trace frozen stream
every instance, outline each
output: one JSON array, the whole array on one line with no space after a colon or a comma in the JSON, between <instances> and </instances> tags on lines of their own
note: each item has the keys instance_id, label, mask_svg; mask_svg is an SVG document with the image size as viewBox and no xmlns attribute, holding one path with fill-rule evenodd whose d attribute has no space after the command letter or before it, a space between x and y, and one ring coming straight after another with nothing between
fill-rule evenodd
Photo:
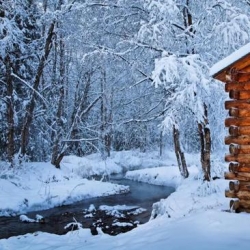
<instances>
[{"instance_id":1,"label":"frozen stream","mask_svg":"<svg viewBox=\"0 0 250 250\"><path fill-rule=\"evenodd\" d=\"M158 186L128 180L118 176L112 176L110 181L118 184L130 186L130 192L126 194L122 194L104 197L94 198L88 199L72 204L41 211L30 212L26 214L28 217L33 218L38 214L45 218L45 224L35 223L25 223L20 221L19 216L11 217L0 217L0 239L40 231L58 234L65 234L67 231L63 228L69 223L75 221L80 222L84 227L93 229L93 223L100 221L104 224L105 222L105 228L110 228L107 233L115 235L121 232L125 232L130 230L135 227L128 229L111 229L110 226L114 221L118 221L118 219L107 215L102 212L101 213L97 212L95 216L88 218L84 218L84 211L89 208L92 203L97 210L102 205L114 206L119 205L136 206L147 210L138 214L126 216L122 218L122 222L133 224L133 222L140 223L140 224L145 223L149 220L152 209L152 204L158 201L162 198L166 198L174 191L174 187Z\"/></svg>"}]
</instances>

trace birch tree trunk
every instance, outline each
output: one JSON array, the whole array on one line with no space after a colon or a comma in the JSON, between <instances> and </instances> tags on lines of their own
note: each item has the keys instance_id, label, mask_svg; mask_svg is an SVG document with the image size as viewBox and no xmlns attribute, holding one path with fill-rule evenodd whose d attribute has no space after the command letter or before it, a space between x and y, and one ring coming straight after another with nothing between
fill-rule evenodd
<instances>
[{"instance_id":1,"label":"birch tree trunk","mask_svg":"<svg viewBox=\"0 0 250 250\"><path fill-rule=\"evenodd\" d=\"M201 150L201 162L203 174L203 179L206 181L210 181L211 179L211 162L210 158L211 152L211 137L210 130L208 126L208 120L207 107L204 103L204 122L200 123L198 123L198 130L200 138Z\"/></svg>"},{"instance_id":2,"label":"birch tree trunk","mask_svg":"<svg viewBox=\"0 0 250 250\"><path fill-rule=\"evenodd\" d=\"M110 91L106 89L106 73L104 69L103 72L103 79L101 82L101 91L102 95L101 100L101 121L100 134L102 146L101 145L102 151L102 157L105 159L110 156L111 152L112 138L112 126L113 112L112 108L113 104L113 94L114 90L113 89Z\"/></svg>"},{"instance_id":3,"label":"birch tree trunk","mask_svg":"<svg viewBox=\"0 0 250 250\"><path fill-rule=\"evenodd\" d=\"M179 169L181 174L183 177L184 178L188 178L189 174L186 163L185 156L181 149L179 138L179 130L173 124L173 134L174 142L175 152Z\"/></svg>"},{"instance_id":4,"label":"birch tree trunk","mask_svg":"<svg viewBox=\"0 0 250 250\"><path fill-rule=\"evenodd\" d=\"M60 164L66 152L67 146L65 142L64 145L61 141L65 132L63 119L64 115L65 89L64 83L65 75L65 60L64 55L65 51L63 39L62 35L60 35L59 42L59 60L60 58L59 67L59 78L57 83L59 86L59 97L57 110L56 114L55 133L56 133L53 147L52 148L52 155L51 162L56 168L60 168ZM55 54L57 49L58 48L55 48ZM56 66L56 61L55 64Z\"/></svg>"}]
</instances>

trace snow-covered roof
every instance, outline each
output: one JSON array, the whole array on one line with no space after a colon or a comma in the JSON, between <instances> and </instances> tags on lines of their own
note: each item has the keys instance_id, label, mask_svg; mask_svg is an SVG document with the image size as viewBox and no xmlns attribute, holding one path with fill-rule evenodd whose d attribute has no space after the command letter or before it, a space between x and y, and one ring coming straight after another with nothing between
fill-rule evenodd
<instances>
[{"instance_id":1,"label":"snow-covered roof","mask_svg":"<svg viewBox=\"0 0 250 250\"><path fill-rule=\"evenodd\" d=\"M250 54L250 43L247 44L231 54L222 60L213 65L210 70L210 76L214 76L217 75L226 68L227 68L231 65L238 61L242 58L243 58L249 54ZM250 62L249 63L250 65Z\"/></svg>"}]
</instances>

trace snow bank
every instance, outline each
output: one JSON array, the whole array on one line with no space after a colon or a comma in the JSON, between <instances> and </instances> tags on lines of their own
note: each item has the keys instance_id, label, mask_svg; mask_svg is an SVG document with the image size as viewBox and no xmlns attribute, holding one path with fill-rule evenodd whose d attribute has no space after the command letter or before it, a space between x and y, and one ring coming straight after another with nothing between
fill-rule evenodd
<instances>
[{"instance_id":1,"label":"snow bank","mask_svg":"<svg viewBox=\"0 0 250 250\"><path fill-rule=\"evenodd\" d=\"M29 249L38 250L52 250L56 249L65 250L88 249L95 250L127 250L125 249L136 250L168 249L175 250L185 249L200 250L224 250L249 249L250 236L247 232L249 231L249 214L242 213L238 214L224 212L219 210L211 209L212 210L202 211L196 213L192 213L188 216L177 219L168 219L166 215L139 226L135 229L125 234L114 236L105 235L99 230L97 236L92 236L89 229L82 229L70 232L65 235L56 235L38 232L34 234L28 234L24 236L14 237L7 239L0 240L0 250L16 249L23 250Z\"/></svg>"},{"instance_id":2,"label":"snow bank","mask_svg":"<svg viewBox=\"0 0 250 250\"><path fill-rule=\"evenodd\" d=\"M238 214L228 212L228 208L229 199L224 198L224 191L228 186L228 181L222 179L218 179L209 183L202 181L199 174L199 158L195 157L191 158L198 163L189 168L190 172L190 178L182 180L176 166L160 167L127 172L127 177L136 180L145 181L159 185L170 185L170 183L176 185L176 191L170 195L167 199L163 199L153 205L152 219L147 223L139 226L135 229L125 234L121 234L114 237L105 234L98 228L98 236L92 236L89 229L80 229L60 236L46 233L37 233L0 240L0 250L15 249L52 250L56 249L65 250L85 249L98 250L112 250L116 249L123 250L129 249L134 250L142 249L146 250L157 249L167 249L176 250L189 248L193 250L234 250L236 245L238 249L249 249L250 235L246 233L249 229L249 214L244 213ZM20 188L15 178L10 176L8 180L1 178L0 182L1 184L0 189L1 193L5 185L9 185L14 182L11 187L16 190ZM116 207L103 207L112 211L125 208L120 206ZM65 175L60 175L53 179L58 180L57 184L64 179ZM46 176L41 174L42 179L48 180ZM73 173L69 170L67 178ZM91 181L99 186L99 182ZM92 205L89 210L95 209ZM221 167L225 164L221 162Z\"/></svg>"},{"instance_id":3,"label":"snow bank","mask_svg":"<svg viewBox=\"0 0 250 250\"><path fill-rule=\"evenodd\" d=\"M136 181L144 182L156 185L172 186L176 188L176 191L170 195L167 199L162 199L158 202L153 204L153 210L151 215L151 219L158 217L165 216L176 219L177 218L183 217L195 212L203 210L204 211L221 207L228 209L229 200L225 198L224 193L225 190L228 186L228 181L221 179L209 182L203 182L202 178L201 167L199 163L198 157L192 157L193 163L196 161L196 165L188 166L189 174L189 178L183 179L177 166L170 166L132 171L128 171L125 176L127 178ZM222 173L224 172L226 164L220 162L215 158L213 161L212 166L214 175L218 177L222 177Z\"/></svg>"},{"instance_id":4,"label":"snow bank","mask_svg":"<svg viewBox=\"0 0 250 250\"><path fill-rule=\"evenodd\" d=\"M95 154L84 157L70 156L65 156L61 164L61 169L57 169L49 163L25 163L20 168L11 170L7 168L6 164L0 162L0 215L8 215L16 213L24 213L28 211L46 209L65 204L69 204L87 198L111 195L119 193L128 192L129 188L124 186L95 180L95 176L105 176L124 172L128 170L149 167L161 166L164 162L159 157L157 152L146 153L142 153L138 151L122 151L120 152L112 152L111 157L105 160L102 159L100 154Z\"/></svg>"},{"instance_id":5,"label":"snow bank","mask_svg":"<svg viewBox=\"0 0 250 250\"><path fill-rule=\"evenodd\" d=\"M177 166L173 167L174 166L169 166L167 167L160 167L151 169L147 169L132 171L128 171L125 176L125 178L136 181L144 182L156 185L172 186L176 188L180 185L183 180L183 179L180 174L180 172ZM199 169L195 166L193 166L188 168L190 174L190 178L198 178L199 173Z\"/></svg>"},{"instance_id":6,"label":"snow bank","mask_svg":"<svg viewBox=\"0 0 250 250\"><path fill-rule=\"evenodd\" d=\"M78 175L84 178L97 175L105 175L116 174L124 172L128 170L132 170L144 168L150 168L159 166L163 166L165 163L163 159L159 159L159 153L157 152L144 153L137 151L129 151L111 152L111 156L105 160L103 160L100 154L96 153L85 157L69 156L64 157L62 163L62 167L67 169L71 172L75 172ZM71 163L74 162L74 165Z\"/></svg>"},{"instance_id":7,"label":"snow bank","mask_svg":"<svg viewBox=\"0 0 250 250\"><path fill-rule=\"evenodd\" d=\"M162 199L158 202L153 204L153 210L151 215L151 219L162 216L167 216L168 218L172 218L176 219L179 218L184 217L193 213L215 209L229 209L229 200L225 198L224 193L225 190L228 186L228 181L224 180L219 180L208 182L204 182L201 180L197 180L185 179L175 192L170 195L167 199Z\"/></svg>"},{"instance_id":8,"label":"snow bank","mask_svg":"<svg viewBox=\"0 0 250 250\"><path fill-rule=\"evenodd\" d=\"M73 166L69 167L63 166L61 170L57 169L49 163L26 163L23 167L15 171L5 170L5 173L0 176L0 215L9 215L15 213L23 213L28 211L46 209L53 207L71 203L87 198L111 195L120 193L129 192L129 187L106 182L84 179L72 171Z\"/></svg>"}]
</instances>

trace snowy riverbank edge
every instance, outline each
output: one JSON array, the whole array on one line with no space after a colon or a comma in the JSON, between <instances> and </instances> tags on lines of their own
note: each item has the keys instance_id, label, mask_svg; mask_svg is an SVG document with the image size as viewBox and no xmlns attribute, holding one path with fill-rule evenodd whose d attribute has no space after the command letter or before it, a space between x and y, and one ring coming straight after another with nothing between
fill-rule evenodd
<instances>
[{"instance_id":1,"label":"snowy riverbank edge","mask_svg":"<svg viewBox=\"0 0 250 250\"><path fill-rule=\"evenodd\" d=\"M67 250L80 249L140 249L155 249L156 246L159 249L184 249L188 246L194 249L234 249L235 244L240 249L247 249L250 242L250 237L247 233L249 226L249 214L242 213L236 214L228 212L228 206L229 200L224 197L224 191L229 183L221 178L210 183L203 183L200 177L198 165L193 164L189 167L190 173L190 177L185 180L181 180L176 166L173 166L170 157L168 166L164 167L150 168L126 172L128 178L160 185L174 185L177 190L168 197L154 204L152 216L156 218L130 232L113 237L101 233L97 236L91 236L89 229L81 229L63 236L44 233L28 234L24 236L12 237L8 239L0 240L0 249L27 249L27 247L31 247L36 250L53 249ZM189 159L198 159L197 156L193 156ZM106 167L106 171L112 172L110 168ZM152 162L157 158L151 157ZM133 153L127 153L131 156ZM140 157L134 157L138 160ZM221 166L224 164L217 163Z\"/></svg>"},{"instance_id":2,"label":"snowy riverbank edge","mask_svg":"<svg viewBox=\"0 0 250 250\"><path fill-rule=\"evenodd\" d=\"M100 181L95 180L95 176L98 180L102 175L104 179L111 174L120 174L129 170L162 166L166 160L159 159L158 155L155 151L149 154L141 153L138 151L123 151L121 152L112 152L111 157L104 161L99 154L94 154L86 157L68 156L64 157L61 165L61 169L57 169L48 162L25 163L17 169L9 169L6 163L0 161L0 216L6 216L45 209L51 208L57 206L73 203L80 200L88 198L104 196L122 193L129 191L129 187L106 182L101 179Z\"/></svg>"}]
</instances>

